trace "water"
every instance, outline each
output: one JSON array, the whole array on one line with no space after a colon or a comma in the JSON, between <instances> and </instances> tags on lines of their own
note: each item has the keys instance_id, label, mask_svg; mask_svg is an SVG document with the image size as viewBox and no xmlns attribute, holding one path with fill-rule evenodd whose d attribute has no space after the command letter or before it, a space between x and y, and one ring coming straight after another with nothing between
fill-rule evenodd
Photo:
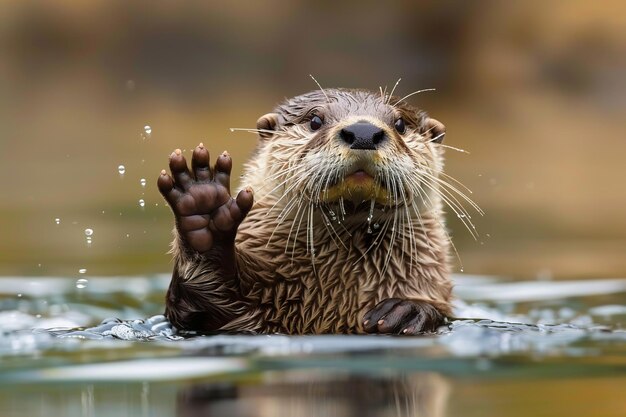
<instances>
[{"instance_id":1,"label":"water","mask_svg":"<svg viewBox=\"0 0 626 417\"><path fill-rule=\"evenodd\" d=\"M0 359L4 368L0 376L0 414L4 416L187 416L210 415L239 416L288 416L311 415L338 416L623 416L626 409L623 391L626 386L626 332L622 328L626 315L626 279L583 281L554 281L514 282L488 277L456 276L456 319L433 335L424 337L358 336L327 335L323 336L176 335L162 318L163 296L169 281L167 274L147 277L31 278L0 278Z\"/></svg>"}]
</instances>

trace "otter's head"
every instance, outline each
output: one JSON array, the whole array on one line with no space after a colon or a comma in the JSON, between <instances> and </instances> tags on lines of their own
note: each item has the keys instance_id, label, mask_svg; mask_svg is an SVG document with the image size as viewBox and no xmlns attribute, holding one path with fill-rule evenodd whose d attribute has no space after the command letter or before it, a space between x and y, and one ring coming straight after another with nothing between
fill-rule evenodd
<instances>
[{"instance_id":1,"label":"otter's head","mask_svg":"<svg viewBox=\"0 0 626 417\"><path fill-rule=\"evenodd\" d=\"M397 98L361 90L328 89L310 92L285 101L271 113L263 116L256 122L260 137L259 149L255 159L256 166L251 167L265 182L256 196L258 200L267 198L280 208L295 212L296 206L304 203L332 214L340 210L344 216L372 213L373 207L390 212L402 207L418 215L421 211L438 206L438 181L443 165L441 143L445 134L445 127L441 123Z\"/></svg>"}]
</instances>

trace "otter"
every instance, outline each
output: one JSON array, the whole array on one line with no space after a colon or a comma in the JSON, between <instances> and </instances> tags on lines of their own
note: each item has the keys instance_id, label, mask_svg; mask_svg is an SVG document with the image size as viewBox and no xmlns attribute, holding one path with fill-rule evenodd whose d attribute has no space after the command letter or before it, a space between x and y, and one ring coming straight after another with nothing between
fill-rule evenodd
<instances>
[{"instance_id":1,"label":"otter","mask_svg":"<svg viewBox=\"0 0 626 417\"><path fill-rule=\"evenodd\" d=\"M320 89L287 100L257 120L258 146L244 169L243 186L233 198L230 187L231 157L226 151L217 157L212 167L208 150L201 142L193 151L190 169L179 148L169 156L170 176L164 169L158 178L158 187L175 216L174 239L170 247L174 262L173 273L167 294L165 316L179 329L213 332L283 333L290 334L353 333L416 334L432 332L445 323L451 312L450 243L443 217L443 203L460 204L453 194L460 191L443 178L444 125L391 93L344 89Z\"/></svg>"}]
</instances>

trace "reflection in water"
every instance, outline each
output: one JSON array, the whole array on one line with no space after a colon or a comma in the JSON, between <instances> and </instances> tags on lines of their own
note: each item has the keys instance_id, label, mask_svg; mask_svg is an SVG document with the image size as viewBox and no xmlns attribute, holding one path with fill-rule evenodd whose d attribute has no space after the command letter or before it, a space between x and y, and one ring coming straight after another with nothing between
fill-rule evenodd
<instances>
[{"instance_id":1,"label":"reflection in water","mask_svg":"<svg viewBox=\"0 0 626 417\"><path fill-rule=\"evenodd\" d=\"M373 376L348 374L340 375L321 372L298 371L289 373L271 373L264 376L261 382L242 381L238 385L230 382L194 385L179 392L177 403L177 417L221 416L244 417L309 416L313 415L347 417L387 416L392 417L414 416L419 417L435 417L444 416L446 404L448 398L449 386L445 379L436 373L415 373L408 375Z\"/></svg>"}]
</instances>

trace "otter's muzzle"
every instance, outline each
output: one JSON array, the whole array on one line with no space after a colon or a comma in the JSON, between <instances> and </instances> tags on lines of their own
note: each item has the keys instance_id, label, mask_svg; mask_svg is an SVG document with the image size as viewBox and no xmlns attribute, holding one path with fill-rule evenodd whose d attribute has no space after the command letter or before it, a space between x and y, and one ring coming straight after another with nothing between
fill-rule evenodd
<instances>
[{"instance_id":1,"label":"otter's muzzle","mask_svg":"<svg viewBox=\"0 0 626 417\"><path fill-rule=\"evenodd\" d=\"M339 135L343 142L350 145L350 149L359 150L377 150L379 145L383 143L387 138L384 130L368 122L358 122L342 129Z\"/></svg>"}]
</instances>

